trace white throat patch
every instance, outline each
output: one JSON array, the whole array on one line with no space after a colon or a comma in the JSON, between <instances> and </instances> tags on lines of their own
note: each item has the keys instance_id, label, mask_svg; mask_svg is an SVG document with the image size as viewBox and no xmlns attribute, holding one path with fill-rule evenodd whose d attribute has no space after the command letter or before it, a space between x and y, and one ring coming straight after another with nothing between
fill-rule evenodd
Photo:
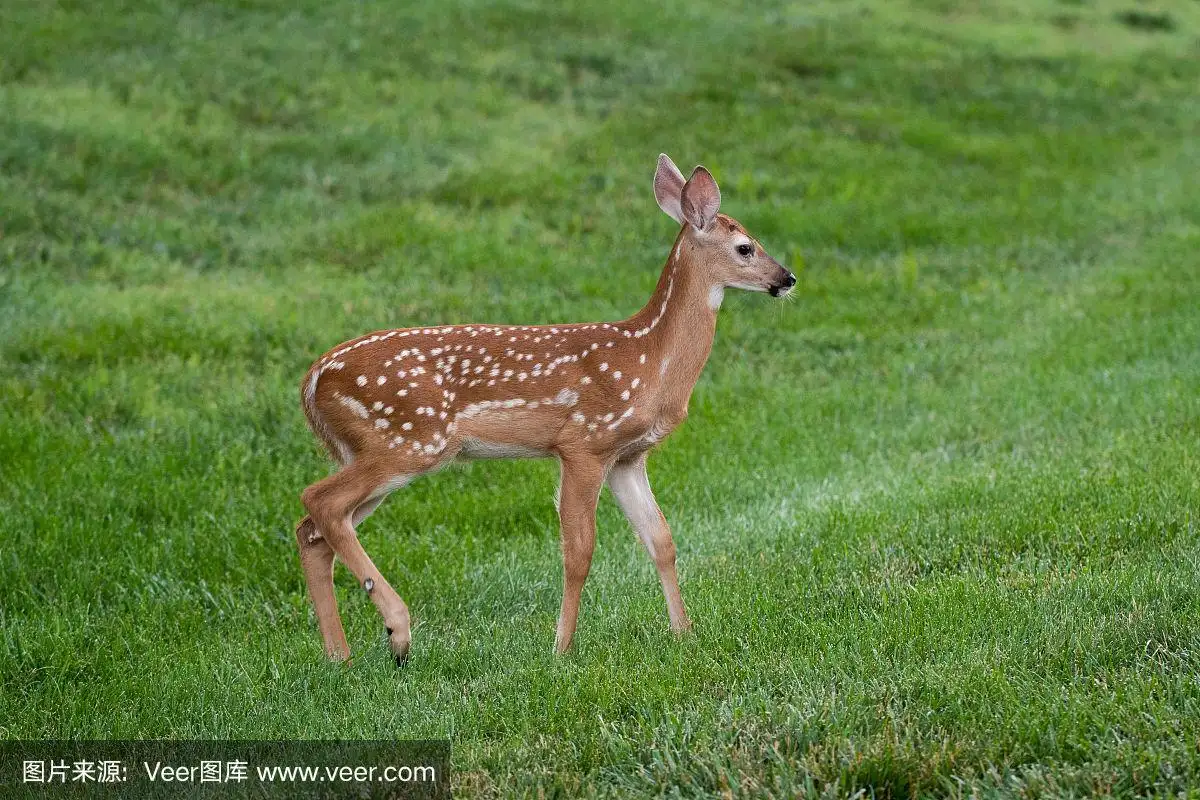
<instances>
[{"instance_id":1,"label":"white throat patch","mask_svg":"<svg viewBox=\"0 0 1200 800\"><path fill-rule=\"evenodd\" d=\"M716 311L719 309L723 301L724 293L724 286L718 284L711 287L708 296L708 305L711 310Z\"/></svg>"}]
</instances>

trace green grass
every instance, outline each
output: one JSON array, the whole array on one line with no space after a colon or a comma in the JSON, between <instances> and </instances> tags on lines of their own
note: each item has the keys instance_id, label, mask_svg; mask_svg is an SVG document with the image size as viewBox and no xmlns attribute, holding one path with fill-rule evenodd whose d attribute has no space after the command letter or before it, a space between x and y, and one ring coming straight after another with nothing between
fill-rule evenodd
<instances>
[{"instance_id":1,"label":"green grass","mask_svg":"<svg viewBox=\"0 0 1200 800\"><path fill-rule=\"evenodd\" d=\"M1200 3L873 0L782 3L293 2L220 4L15 0L0 9L0 737L451 738L461 794L741 796L1174 794L1200 784L1200 90ZM561 580L551 462L485 463L451 469L398 492L361 530L364 545L414 610L414 660L392 669L376 613L343 569L337 583L355 660L350 669L325 664L292 539L300 489L330 469L303 422L295 386L309 363L333 344L370 329L433 322L546 322L621 318L648 297L675 231L651 199L650 180L658 151L713 169L730 212L800 274L796 303L730 293L689 420L651 459L651 476L674 531L695 635L672 639L653 568L607 497L574 653L550 655Z\"/></svg>"}]
</instances>

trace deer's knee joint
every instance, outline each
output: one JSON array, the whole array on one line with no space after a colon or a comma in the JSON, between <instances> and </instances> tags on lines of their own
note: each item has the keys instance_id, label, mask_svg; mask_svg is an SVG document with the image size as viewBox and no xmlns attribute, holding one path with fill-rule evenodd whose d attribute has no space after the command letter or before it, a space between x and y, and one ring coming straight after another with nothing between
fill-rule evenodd
<instances>
[{"instance_id":1,"label":"deer's knee joint","mask_svg":"<svg viewBox=\"0 0 1200 800\"><path fill-rule=\"evenodd\" d=\"M575 581L580 581L585 580L590 570L591 552L585 554L576 552L569 555L564 559L564 571L568 580Z\"/></svg>"},{"instance_id":2,"label":"deer's knee joint","mask_svg":"<svg viewBox=\"0 0 1200 800\"><path fill-rule=\"evenodd\" d=\"M676 560L676 549L673 542L669 541L657 544L652 554L653 559L657 567L662 568L674 567Z\"/></svg>"},{"instance_id":3,"label":"deer's knee joint","mask_svg":"<svg viewBox=\"0 0 1200 800\"><path fill-rule=\"evenodd\" d=\"M669 533L660 533L653 538L653 547L654 557L658 559L674 561L676 554L676 547Z\"/></svg>"},{"instance_id":4,"label":"deer's knee joint","mask_svg":"<svg viewBox=\"0 0 1200 800\"><path fill-rule=\"evenodd\" d=\"M324 502L320 494L320 490L311 487L302 494L302 501L318 536L322 537L332 544L340 536L339 515L332 513L327 502Z\"/></svg>"},{"instance_id":5,"label":"deer's knee joint","mask_svg":"<svg viewBox=\"0 0 1200 800\"><path fill-rule=\"evenodd\" d=\"M327 545L316 525L311 518L305 518L296 527L295 534L298 545L302 553L315 547L323 547Z\"/></svg>"}]
</instances>

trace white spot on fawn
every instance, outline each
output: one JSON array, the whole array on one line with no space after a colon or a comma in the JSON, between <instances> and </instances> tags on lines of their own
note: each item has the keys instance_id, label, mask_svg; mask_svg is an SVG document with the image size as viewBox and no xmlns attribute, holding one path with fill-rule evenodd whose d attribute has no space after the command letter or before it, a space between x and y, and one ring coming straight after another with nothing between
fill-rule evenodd
<instances>
[{"instance_id":1,"label":"white spot on fawn","mask_svg":"<svg viewBox=\"0 0 1200 800\"><path fill-rule=\"evenodd\" d=\"M634 410L632 407L628 407L621 417L611 424L607 426L609 430L615 430L624 420L632 415ZM608 418L612 418L610 414Z\"/></svg>"},{"instance_id":2,"label":"white spot on fawn","mask_svg":"<svg viewBox=\"0 0 1200 800\"><path fill-rule=\"evenodd\" d=\"M362 419L366 419L370 416L368 410L364 404L354 398L339 394L337 397L340 403L349 409Z\"/></svg>"}]
</instances>

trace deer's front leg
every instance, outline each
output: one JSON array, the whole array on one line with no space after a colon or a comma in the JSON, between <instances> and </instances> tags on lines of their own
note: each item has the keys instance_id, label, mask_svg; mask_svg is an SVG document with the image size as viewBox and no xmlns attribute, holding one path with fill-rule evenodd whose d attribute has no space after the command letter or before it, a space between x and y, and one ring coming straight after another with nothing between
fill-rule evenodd
<instances>
[{"instance_id":1,"label":"deer's front leg","mask_svg":"<svg viewBox=\"0 0 1200 800\"><path fill-rule=\"evenodd\" d=\"M676 574L676 551L670 529L655 499L648 480L646 465L647 453L642 453L626 461L618 462L613 468L608 479L609 487L622 510L649 553L658 573L667 605L671 629L676 632L687 631L691 626L681 595Z\"/></svg>"},{"instance_id":2,"label":"deer's front leg","mask_svg":"<svg viewBox=\"0 0 1200 800\"><path fill-rule=\"evenodd\" d=\"M604 481L606 468L603 463L587 458L571 458L563 457L561 461L561 482L559 496L559 512L564 568L564 582L563 597L556 637L556 651L561 654L569 648L576 628L582 591L589 571L594 550L596 531L595 515L599 493Z\"/></svg>"}]
</instances>

